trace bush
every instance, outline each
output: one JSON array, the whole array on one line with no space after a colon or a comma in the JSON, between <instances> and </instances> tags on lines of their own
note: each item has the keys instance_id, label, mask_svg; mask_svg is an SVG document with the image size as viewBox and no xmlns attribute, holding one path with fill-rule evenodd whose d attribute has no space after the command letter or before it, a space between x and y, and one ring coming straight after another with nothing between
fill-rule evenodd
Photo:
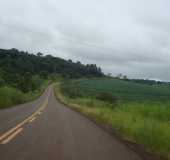
<instances>
[{"instance_id":1,"label":"bush","mask_svg":"<svg viewBox=\"0 0 170 160\"><path fill-rule=\"evenodd\" d=\"M0 86L3 86L5 83L4 78L3 80L0 76Z\"/></svg>"},{"instance_id":2,"label":"bush","mask_svg":"<svg viewBox=\"0 0 170 160\"><path fill-rule=\"evenodd\" d=\"M41 88L42 84L43 84L43 80L40 76L36 75L34 76L32 76L31 85L31 91L33 91Z\"/></svg>"},{"instance_id":3,"label":"bush","mask_svg":"<svg viewBox=\"0 0 170 160\"><path fill-rule=\"evenodd\" d=\"M103 92L99 93L96 97L96 99L111 103L112 104L117 104L118 100L118 98L113 96L111 93L107 92Z\"/></svg>"},{"instance_id":4,"label":"bush","mask_svg":"<svg viewBox=\"0 0 170 160\"><path fill-rule=\"evenodd\" d=\"M20 91L14 88L10 87L1 87L0 90L0 108L3 108L18 104L26 102L25 101L25 95Z\"/></svg>"},{"instance_id":5,"label":"bush","mask_svg":"<svg viewBox=\"0 0 170 160\"><path fill-rule=\"evenodd\" d=\"M70 82L65 82L67 83L62 83L61 88L62 93L70 98L78 98L83 97L83 93L79 88L75 87L74 83Z\"/></svg>"}]
</instances>

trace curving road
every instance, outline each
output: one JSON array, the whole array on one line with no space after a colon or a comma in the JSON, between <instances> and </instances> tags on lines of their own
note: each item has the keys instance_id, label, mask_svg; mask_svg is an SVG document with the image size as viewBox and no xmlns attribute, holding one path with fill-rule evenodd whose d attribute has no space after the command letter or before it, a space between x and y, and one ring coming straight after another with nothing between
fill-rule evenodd
<instances>
[{"instance_id":1,"label":"curving road","mask_svg":"<svg viewBox=\"0 0 170 160\"><path fill-rule=\"evenodd\" d=\"M8 109L2 110L0 112L0 159L3 160L142 160L139 156L124 145L115 138L97 126L92 122L83 116L77 113L61 104L55 99L52 87L51 85L43 94L40 98L32 102Z\"/></svg>"}]
</instances>

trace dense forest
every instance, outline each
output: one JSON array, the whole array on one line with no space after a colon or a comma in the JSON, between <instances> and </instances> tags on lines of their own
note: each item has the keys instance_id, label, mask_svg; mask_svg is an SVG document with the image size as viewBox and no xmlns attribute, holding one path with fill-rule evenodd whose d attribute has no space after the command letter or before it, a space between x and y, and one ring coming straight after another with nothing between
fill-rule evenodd
<instances>
[{"instance_id":1,"label":"dense forest","mask_svg":"<svg viewBox=\"0 0 170 160\"><path fill-rule=\"evenodd\" d=\"M78 61L79 62L74 62L71 60L65 60L61 58L55 57L51 55L44 55L40 52L35 55L36 54L31 54L27 52L16 50L18 49L9 49L11 50L0 49L0 86L4 85L8 85L19 89L24 92L29 92L27 91L33 90L40 84L42 79L44 79L53 78L57 76L61 76L65 78L71 78L92 77L101 77L104 75L101 70L100 67L97 67L96 64L87 64L85 65Z\"/></svg>"},{"instance_id":2,"label":"dense forest","mask_svg":"<svg viewBox=\"0 0 170 160\"><path fill-rule=\"evenodd\" d=\"M13 49L6 50L4 49L0 49L0 87L3 86L10 86L18 89L25 93L31 91L35 90L40 87L40 86L43 82L43 80L51 79L55 79L61 77L66 78L64 79L77 78L84 78L97 77L101 77L105 76L100 67L99 67L95 64L82 64L80 61L74 62L71 59L67 60L57 57L55 57L51 55L44 55L40 52L36 54L31 54L27 52L21 51L18 50L13 48ZM136 82L134 83L139 83L152 85L161 84L168 84L170 83L152 80L140 79L132 79L124 78L121 80Z\"/></svg>"}]
</instances>

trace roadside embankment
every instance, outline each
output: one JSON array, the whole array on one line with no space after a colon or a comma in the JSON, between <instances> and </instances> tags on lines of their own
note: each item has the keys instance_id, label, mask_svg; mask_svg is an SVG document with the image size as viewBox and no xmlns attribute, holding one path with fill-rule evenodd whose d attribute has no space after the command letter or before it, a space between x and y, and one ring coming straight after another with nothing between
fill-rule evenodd
<instances>
[{"instance_id":1,"label":"roadside embankment","mask_svg":"<svg viewBox=\"0 0 170 160\"><path fill-rule=\"evenodd\" d=\"M118 135L123 139L133 143L140 144L141 148L145 148L147 152L156 154L158 159L170 159L170 125L169 121L170 113L170 104L168 103L164 104L148 102L148 103L127 102L118 104L115 106L106 102L101 101L96 99L84 98L71 98L63 94L59 82L55 86L55 94L59 101L82 113L87 116L94 120L98 123L108 126Z\"/></svg>"}]
</instances>

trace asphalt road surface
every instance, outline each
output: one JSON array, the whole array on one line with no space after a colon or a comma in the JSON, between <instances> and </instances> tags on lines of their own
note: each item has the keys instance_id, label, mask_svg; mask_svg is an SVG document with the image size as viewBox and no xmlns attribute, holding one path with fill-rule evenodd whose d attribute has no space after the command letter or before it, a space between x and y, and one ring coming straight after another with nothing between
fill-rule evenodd
<instances>
[{"instance_id":1,"label":"asphalt road surface","mask_svg":"<svg viewBox=\"0 0 170 160\"><path fill-rule=\"evenodd\" d=\"M51 85L44 93L41 97L36 100L32 102L21 105L8 109L0 110L0 160L141 160L141 158L134 152L115 138L103 130L85 117L61 104L55 99L52 87Z\"/></svg>"}]
</instances>

